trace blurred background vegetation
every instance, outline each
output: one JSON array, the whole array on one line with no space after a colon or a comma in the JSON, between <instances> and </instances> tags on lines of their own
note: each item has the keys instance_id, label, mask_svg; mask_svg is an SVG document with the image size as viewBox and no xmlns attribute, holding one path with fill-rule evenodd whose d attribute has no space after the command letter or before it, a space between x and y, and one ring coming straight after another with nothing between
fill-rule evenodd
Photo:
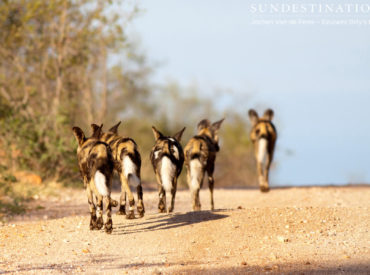
<instances>
[{"instance_id":1,"label":"blurred background vegetation","mask_svg":"<svg viewBox=\"0 0 370 275\"><path fill-rule=\"evenodd\" d=\"M183 127L187 127L182 142L183 146L195 132L197 122L206 117L213 121L226 117L220 133L221 139L221 151L216 162L216 186L255 184L254 167L250 142L248 137L249 127L245 110L240 111L224 108L219 102L223 92L218 92L208 96L201 96L196 86L183 87L175 81L170 81L165 85L158 85L150 79L156 68L150 64L149 59L128 36L126 30L128 24L132 24L140 9L131 3L123 1L119 3L108 1L84 0L77 1L67 0L14 0L0 2L0 152L1 160L0 199L5 196L18 197L12 193L12 186L25 178L42 186L50 182L58 182L72 186L83 186L80 182L75 151L77 146L71 131L72 126L79 125L90 135L90 123L104 123L106 129L120 120L124 121L120 129L121 134L135 139L139 146L143 161L142 174L143 183L156 181L148 158L154 139L151 130L153 124L165 134L173 134ZM124 6L125 14L116 5ZM183 176L180 184L186 185Z\"/></svg>"}]
</instances>

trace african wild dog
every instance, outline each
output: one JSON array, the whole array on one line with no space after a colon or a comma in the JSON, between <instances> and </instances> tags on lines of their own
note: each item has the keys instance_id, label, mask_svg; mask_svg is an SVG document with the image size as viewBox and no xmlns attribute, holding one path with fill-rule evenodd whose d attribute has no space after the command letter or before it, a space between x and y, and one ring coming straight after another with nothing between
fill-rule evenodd
<instances>
[{"instance_id":1,"label":"african wild dog","mask_svg":"<svg viewBox=\"0 0 370 275\"><path fill-rule=\"evenodd\" d=\"M260 118L255 110L251 109L248 112L252 127L250 134L251 141L253 142L256 160L257 162L257 169L259 185L262 192L269 192L269 171L270 167L273 157L276 139L277 139L277 133L275 127L271 121L273 118L274 113L273 110L269 109L266 110L262 118Z\"/></svg>"},{"instance_id":2,"label":"african wild dog","mask_svg":"<svg viewBox=\"0 0 370 275\"><path fill-rule=\"evenodd\" d=\"M122 137L118 135L118 128L121 122L119 122L111 128L105 133L101 132L99 137L101 141L106 142L111 148L114 161L114 168L120 176L121 186L120 207L117 214L122 215L126 215L126 193L127 193L129 204L129 211L125 218L131 219L135 218L134 210L135 200L129 186L133 186L137 188L138 201L137 204L137 210L140 217L143 217L145 212L143 201L143 194L140 176L141 162L141 157L139 153L137 145L133 139L126 137ZM91 126L93 130L97 129L97 124L92 124Z\"/></svg>"},{"instance_id":3,"label":"african wild dog","mask_svg":"<svg viewBox=\"0 0 370 275\"><path fill-rule=\"evenodd\" d=\"M112 200L110 196L113 171L113 160L110 148L106 143L102 142L98 139L102 125L95 130L91 138L86 138L84 132L78 127L73 127L73 132L78 142L77 155L80 172L86 189L91 216L90 223L90 230L99 229L103 228L103 219L102 215L103 209L103 198L106 204L106 212L107 218L104 225L106 233L111 233L113 229L113 225L111 215L111 208L118 205L117 201ZM96 207L93 200L93 199L94 194L96 201Z\"/></svg>"},{"instance_id":4,"label":"african wild dog","mask_svg":"<svg viewBox=\"0 0 370 275\"><path fill-rule=\"evenodd\" d=\"M172 137L165 136L153 126L152 129L156 141L150 153L150 159L157 179L159 190L159 202L158 207L160 213L164 213L167 209L167 213L172 212L174 208L175 198L177 187L177 179L181 172L184 161L184 153L180 141L185 128L184 128ZM168 194L171 193L171 204L169 208L166 205L166 194Z\"/></svg>"},{"instance_id":5,"label":"african wild dog","mask_svg":"<svg viewBox=\"0 0 370 275\"><path fill-rule=\"evenodd\" d=\"M185 162L187 169L187 180L191 192L192 202L192 209L198 212L201 208L199 197L199 192L203 183L204 173L207 172L210 193L211 209L214 209L213 191L214 187L214 180L213 176L216 154L219 150L218 139L218 131L224 119L222 119L212 124L208 119L201 120L198 125L198 134L190 139L184 150L185 154Z\"/></svg>"}]
</instances>

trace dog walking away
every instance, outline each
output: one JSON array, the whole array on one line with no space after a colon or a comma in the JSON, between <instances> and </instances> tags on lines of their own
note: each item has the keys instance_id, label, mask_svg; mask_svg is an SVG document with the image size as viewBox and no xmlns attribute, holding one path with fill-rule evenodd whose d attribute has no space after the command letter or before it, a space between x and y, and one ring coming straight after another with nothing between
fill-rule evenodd
<instances>
[{"instance_id":1,"label":"dog walking away","mask_svg":"<svg viewBox=\"0 0 370 275\"><path fill-rule=\"evenodd\" d=\"M111 188L113 172L113 159L111 151L107 144L99 140L99 136L101 131L102 125L96 129L90 138L86 138L84 132L78 127L73 127L73 133L78 143L77 154L79 168L87 194L91 217L90 220L90 230L99 229L103 228L103 199L106 206L106 221L104 224L105 231L110 234L113 229L113 225L111 215L111 208L118 205L117 201L111 200ZM96 205L94 203L93 197L95 197Z\"/></svg>"},{"instance_id":2,"label":"dog walking away","mask_svg":"<svg viewBox=\"0 0 370 275\"><path fill-rule=\"evenodd\" d=\"M274 124L271 122L273 118L274 114L273 109L267 109L264 114L260 119L257 113L254 109L250 109L248 113L252 126L250 134L250 138L253 144L254 148L255 156L257 164L257 168L258 180L261 192L269 192L269 172L271 163L273 159L274 150L277 137L277 133Z\"/></svg>"},{"instance_id":3,"label":"dog walking away","mask_svg":"<svg viewBox=\"0 0 370 275\"><path fill-rule=\"evenodd\" d=\"M213 173L215 165L216 153L220 150L218 142L219 141L218 132L224 119L222 119L212 124L209 120L205 119L198 123L198 134L190 139L184 150L185 154L185 163L187 170L187 180L191 193L193 211L199 211L201 207L199 196L199 192L202 187L205 172L207 172L210 193L211 209L214 210L214 201L213 197L214 181Z\"/></svg>"},{"instance_id":4,"label":"dog walking away","mask_svg":"<svg viewBox=\"0 0 370 275\"><path fill-rule=\"evenodd\" d=\"M143 200L143 193L140 174L141 164L141 157L138 150L138 147L134 140L128 137L123 137L118 134L118 128L121 122L119 122L112 127L105 133L101 131L99 137L100 141L107 143L111 149L114 162L114 170L119 174L121 185L120 207L117 214L122 215L126 215L126 219L134 219L135 217L134 210L135 202L130 186L136 187L138 199L137 206L137 210L140 217L143 217L145 212ZM127 215L126 214L126 192L129 203L129 207ZM91 126L94 132L99 126L93 123Z\"/></svg>"},{"instance_id":5,"label":"dog walking away","mask_svg":"<svg viewBox=\"0 0 370 275\"><path fill-rule=\"evenodd\" d=\"M153 126L152 129L155 139L155 143L150 154L150 159L155 173L159 188L159 202L158 206L160 214L161 213L174 211L175 198L177 187L177 180L181 172L184 161L184 153L180 141L185 128L180 131L171 137L165 136ZM166 200L166 194L171 194L171 202L170 207L167 207Z\"/></svg>"}]
</instances>

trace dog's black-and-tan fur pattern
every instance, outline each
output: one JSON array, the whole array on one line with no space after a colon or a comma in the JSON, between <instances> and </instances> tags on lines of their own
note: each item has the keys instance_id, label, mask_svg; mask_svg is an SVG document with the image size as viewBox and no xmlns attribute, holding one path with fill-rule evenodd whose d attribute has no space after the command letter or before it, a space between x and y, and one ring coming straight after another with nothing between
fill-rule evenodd
<instances>
[{"instance_id":1,"label":"dog's black-and-tan fur pattern","mask_svg":"<svg viewBox=\"0 0 370 275\"><path fill-rule=\"evenodd\" d=\"M214 210L214 201L213 197L214 181L213 173L215 165L216 153L220 150L218 142L219 141L218 132L224 119L218 121L212 124L209 120L205 119L198 123L198 134L190 139L184 150L185 154L185 163L187 170L187 181L191 192L192 204L192 209L195 211L199 211L201 207L199 196L199 192L202 187L205 172L207 171L210 194L211 209Z\"/></svg>"},{"instance_id":2,"label":"dog's black-and-tan fur pattern","mask_svg":"<svg viewBox=\"0 0 370 275\"><path fill-rule=\"evenodd\" d=\"M157 179L159 191L159 202L158 207L160 213L171 212L174 210L175 197L177 188L177 179L180 174L181 173L184 161L184 155L182 147L180 143L182 135L185 129L184 128L173 136L174 137L165 136L153 126L152 128L155 139L155 143L150 154L150 159ZM167 207L166 202L166 194L171 193L171 202L170 207Z\"/></svg>"},{"instance_id":3,"label":"dog's black-and-tan fur pattern","mask_svg":"<svg viewBox=\"0 0 370 275\"><path fill-rule=\"evenodd\" d=\"M120 206L117 214L124 215L126 214L126 193L127 193L129 204L128 212L125 218L131 219L135 218L134 209L135 201L132 193L130 189L130 185L137 186L137 197L138 195L137 209L139 216L143 217L145 212L143 200L143 194L140 176L141 162L141 157L137 145L133 139L126 137L118 136L118 128L121 122L119 122L111 128L105 133L101 131L100 140L108 144L112 151L114 163L114 168L119 175L121 183L121 187ZM99 127L95 124L91 125L93 131Z\"/></svg>"},{"instance_id":4,"label":"dog's black-and-tan fur pattern","mask_svg":"<svg viewBox=\"0 0 370 275\"><path fill-rule=\"evenodd\" d=\"M118 203L110 198L113 170L113 159L111 150L107 144L99 140L100 131L102 126L99 126L90 138L86 138L84 132L78 127L74 127L72 129L78 143L77 154L79 168L87 194L91 217L90 222L90 230L99 229L103 228L103 199L106 205L106 213L107 217L104 225L106 233L111 233L113 229L113 225L111 215L112 206L117 206ZM96 205L94 203L94 197L95 195Z\"/></svg>"},{"instance_id":5,"label":"dog's black-and-tan fur pattern","mask_svg":"<svg viewBox=\"0 0 370 275\"><path fill-rule=\"evenodd\" d=\"M267 109L264 113L264 115L260 118L257 113L254 109L250 109L248 113L252 126L250 134L250 138L254 146L255 155L257 163L257 170L259 185L262 192L269 192L269 172L271 163L273 159L274 150L277 137L276 129L272 121L274 113L272 109Z\"/></svg>"}]
</instances>

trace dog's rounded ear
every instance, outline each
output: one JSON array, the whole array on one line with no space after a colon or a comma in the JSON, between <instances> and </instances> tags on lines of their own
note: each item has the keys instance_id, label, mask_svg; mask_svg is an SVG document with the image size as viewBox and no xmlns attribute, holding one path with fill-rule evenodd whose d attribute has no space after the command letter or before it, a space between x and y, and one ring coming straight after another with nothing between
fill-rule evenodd
<instances>
[{"instance_id":1,"label":"dog's rounded ear","mask_svg":"<svg viewBox=\"0 0 370 275\"><path fill-rule=\"evenodd\" d=\"M119 122L108 130L108 131L113 133L116 134L118 133L118 127L120 126L121 122L120 120Z\"/></svg>"},{"instance_id":2,"label":"dog's rounded ear","mask_svg":"<svg viewBox=\"0 0 370 275\"><path fill-rule=\"evenodd\" d=\"M274 114L273 110L269 108L270 109L267 109L264 113L263 118L270 121L273 119Z\"/></svg>"},{"instance_id":3,"label":"dog's rounded ear","mask_svg":"<svg viewBox=\"0 0 370 275\"><path fill-rule=\"evenodd\" d=\"M83 143L86 139L85 135L81 128L75 126L75 127L72 128L72 130L77 141L79 145L82 145Z\"/></svg>"},{"instance_id":4,"label":"dog's rounded ear","mask_svg":"<svg viewBox=\"0 0 370 275\"><path fill-rule=\"evenodd\" d=\"M211 124L209 120L208 119L204 119L200 121L197 126L198 130L199 131L205 128L211 127L210 126Z\"/></svg>"},{"instance_id":5,"label":"dog's rounded ear","mask_svg":"<svg viewBox=\"0 0 370 275\"><path fill-rule=\"evenodd\" d=\"M96 129L93 133L92 136L92 138L100 139L102 132L102 130L103 124L100 124L102 125L97 128Z\"/></svg>"},{"instance_id":6,"label":"dog's rounded ear","mask_svg":"<svg viewBox=\"0 0 370 275\"><path fill-rule=\"evenodd\" d=\"M91 126L92 134L93 137L94 133L101 127L99 125L92 123L94 124L89 125Z\"/></svg>"},{"instance_id":7,"label":"dog's rounded ear","mask_svg":"<svg viewBox=\"0 0 370 275\"><path fill-rule=\"evenodd\" d=\"M157 140L161 137L163 137L163 134L157 130L154 126L152 126L152 130L155 138Z\"/></svg>"},{"instance_id":8,"label":"dog's rounded ear","mask_svg":"<svg viewBox=\"0 0 370 275\"><path fill-rule=\"evenodd\" d=\"M218 131L220 129L221 125L225 119L225 118L222 119L213 123L211 127L213 131Z\"/></svg>"},{"instance_id":9,"label":"dog's rounded ear","mask_svg":"<svg viewBox=\"0 0 370 275\"><path fill-rule=\"evenodd\" d=\"M251 122L252 126L256 125L258 121L259 117L257 113L254 109L250 109L248 112L249 118Z\"/></svg>"},{"instance_id":10,"label":"dog's rounded ear","mask_svg":"<svg viewBox=\"0 0 370 275\"><path fill-rule=\"evenodd\" d=\"M183 129L176 133L173 137L179 142L181 141L181 139L182 135L186 128L185 126Z\"/></svg>"}]
</instances>

